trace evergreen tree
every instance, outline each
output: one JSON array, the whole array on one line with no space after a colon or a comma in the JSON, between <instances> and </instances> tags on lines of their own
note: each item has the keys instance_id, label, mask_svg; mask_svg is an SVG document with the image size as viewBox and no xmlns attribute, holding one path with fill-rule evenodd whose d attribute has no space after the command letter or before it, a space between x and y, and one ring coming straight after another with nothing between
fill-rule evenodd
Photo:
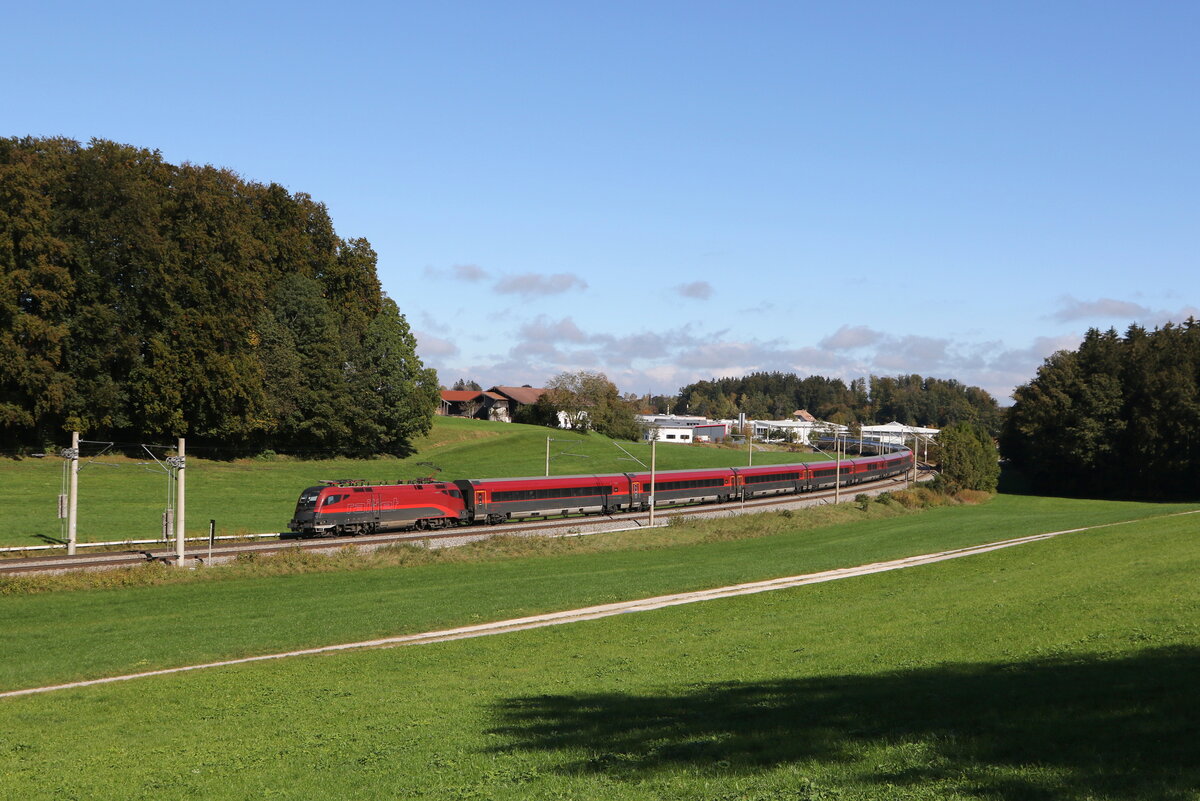
<instances>
[{"instance_id":1,"label":"evergreen tree","mask_svg":"<svg viewBox=\"0 0 1200 801\"><path fill-rule=\"evenodd\" d=\"M1015 403L1008 413L1002 440L1002 451L1013 464L1024 471L1038 491L1111 497L1195 497L1195 476L1200 468L1200 326L1191 318L1181 325L1168 324L1152 332L1132 325L1122 339L1115 331L1089 330L1077 351L1062 351L1047 358L1032 381L1014 391Z\"/></svg>"},{"instance_id":2,"label":"evergreen tree","mask_svg":"<svg viewBox=\"0 0 1200 801\"><path fill-rule=\"evenodd\" d=\"M355 368L352 387L359 402L360 415L357 419L356 439L365 452L407 453L412 439L429 432L433 413L441 399L436 372L423 366L416 353L416 339L393 300L384 296L380 311L369 324Z\"/></svg>"},{"instance_id":3,"label":"evergreen tree","mask_svg":"<svg viewBox=\"0 0 1200 801\"><path fill-rule=\"evenodd\" d=\"M992 492L996 490L1000 472L999 453L993 440L982 427L968 423L955 423L939 431L938 446L941 455L940 473L942 481L951 492L963 490L977 490Z\"/></svg>"}]
</instances>

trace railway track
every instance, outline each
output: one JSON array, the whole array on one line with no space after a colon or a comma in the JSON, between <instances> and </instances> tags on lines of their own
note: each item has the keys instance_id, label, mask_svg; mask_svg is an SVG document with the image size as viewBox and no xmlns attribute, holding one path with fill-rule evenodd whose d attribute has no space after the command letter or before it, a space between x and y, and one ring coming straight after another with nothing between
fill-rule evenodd
<instances>
[{"instance_id":1,"label":"railway track","mask_svg":"<svg viewBox=\"0 0 1200 801\"><path fill-rule=\"evenodd\" d=\"M555 517L497 526L474 526L434 531L402 531L364 536L300 539L282 533L278 539L217 544L210 551L207 546L190 549L185 556L190 568L226 562L249 555L271 555L293 550L321 552L334 551L349 547L365 551L401 544L412 544L435 548L454 547L496 536L576 536L648 528L648 512L629 512L609 516ZM717 517L828 504L839 494L843 503L860 494L878 494L908 485L906 480L893 477L843 488L840 493L829 490L810 493L766 496L728 504L692 504L660 507L655 510L656 525L665 525L674 517L696 518ZM28 573L59 573L86 570L104 570L150 563L175 563L176 557L173 546L163 545L154 547L65 555L0 558L0 576ZM918 481L928 477L933 471L922 471Z\"/></svg>"}]
</instances>

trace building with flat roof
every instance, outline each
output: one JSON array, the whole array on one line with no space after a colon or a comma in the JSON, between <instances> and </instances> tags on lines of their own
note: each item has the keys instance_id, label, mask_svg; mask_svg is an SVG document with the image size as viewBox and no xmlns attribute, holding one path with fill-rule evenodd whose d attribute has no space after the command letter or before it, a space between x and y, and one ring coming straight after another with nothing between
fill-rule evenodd
<instances>
[{"instance_id":1,"label":"building with flat roof","mask_svg":"<svg viewBox=\"0 0 1200 801\"><path fill-rule=\"evenodd\" d=\"M927 428L902 424L897 421L893 421L887 424L862 427L862 435L864 439L891 444L902 444L906 441L910 441L915 437L921 440L930 440L935 438L941 429Z\"/></svg>"},{"instance_id":2,"label":"building with flat roof","mask_svg":"<svg viewBox=\"0 0 1200 801\"><path fill-rule=\"evenodd\" d=\"M636 415L637 419L643 428L643 439L647 441L656 440L662 442L687 443L702 442L715 442L723 440L728 435L728 427L725 422L711 421L703 417L670 415Z\"/></svg>"}]
</instances>

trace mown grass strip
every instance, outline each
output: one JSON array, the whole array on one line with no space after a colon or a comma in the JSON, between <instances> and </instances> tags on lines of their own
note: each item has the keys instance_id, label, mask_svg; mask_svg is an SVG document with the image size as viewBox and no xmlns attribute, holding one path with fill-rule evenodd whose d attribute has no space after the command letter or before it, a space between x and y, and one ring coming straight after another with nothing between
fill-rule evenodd
<instances>
[{"instance_id":1,"label":"mown grass strip","mask_svg":"<svg viewBox=\"0 0 1200 801\"><path fill-rule=\"evenodd\" d=\"M246 663L360 649L441 642L450 640L509 633L547 626L581 622L635 612L651 611L667 607L772 591L926 565L948 560L967 557L1040 541L1065 534L1081 533L1092 529L1082 528L1042 534L995 543L862 566L716 588L705 591L676 594L570 610L438 631L384 638L361 642L339 644L287 652L96 679L59 685L0 692L0 698L21 696L212 668L225 667ZM1124 523L1110 523L1093 528L1103 528Z\"/></svg>"}]
</instances>

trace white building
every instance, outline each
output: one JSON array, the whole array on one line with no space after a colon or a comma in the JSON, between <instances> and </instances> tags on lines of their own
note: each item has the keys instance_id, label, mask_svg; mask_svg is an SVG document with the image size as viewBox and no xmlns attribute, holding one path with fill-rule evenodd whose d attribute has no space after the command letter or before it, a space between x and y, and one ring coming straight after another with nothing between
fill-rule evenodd
<instances>
[{"instance_id":1,"label":"white building","mask_svg":"<svg viewBox=\"0 0 1200 801\"><path fill-rule=\"evenodd\" d=\"M655 440L663 442L685 443L721 441L728 435L728 427L724 422L711 421L704 417L671 415L637 415L637 419L643 427L643 437L645 441Z\"/></svg>"},{"instance_id":2,"label":"white building","mask_svg":"<svg viewBox=\"0 0 1200 801\"><path fill-rule=\"evenodd\" d=\"M909 426L894 421L887 424L862 427L862 435L864 439L889 444L902 444L906 442L912 442L914 436L919 440L926 442L935 438L941 429L937 429Z\"/></svg>"},{"instance_id":3,"label":"white building","mask_svg":"<svg viewBox=\"0 0 1200 801\"><path fill-rule=\"evenodd\" d=\"M753 439L765 442L794 442L807 445L816 431L820 436L832 436L836 433L847 433L849 429L845 426L817 420L755 420L750 422L753 427Z\"/></svg>"}]
</instances>

